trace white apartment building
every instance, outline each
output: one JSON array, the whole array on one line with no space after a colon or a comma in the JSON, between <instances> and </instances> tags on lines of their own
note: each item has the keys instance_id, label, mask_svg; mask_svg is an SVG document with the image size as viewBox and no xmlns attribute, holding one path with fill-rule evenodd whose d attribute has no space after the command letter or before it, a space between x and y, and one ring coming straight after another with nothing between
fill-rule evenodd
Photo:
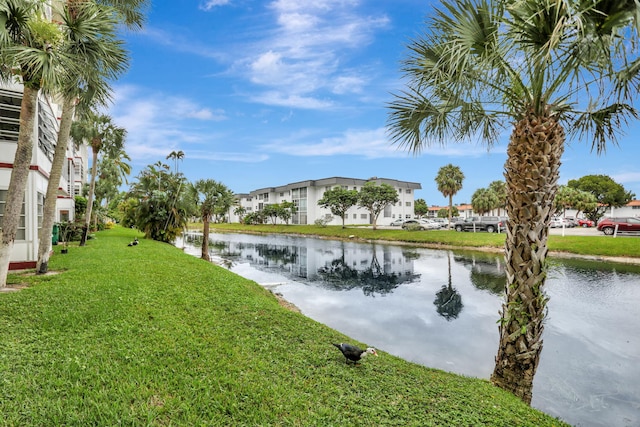
<instances>
[{"instance_id":1,"label":"white apartment building","mask_svg":"<svg viewBox=\"0 0 640 427\"><path fill-rule=\"evenodd\" d=\"M38 99L36 119L34 125L34 140L32 157L20 222L10 263L10 269L35 268L39 243L38 232L42 224L44 202L58 133L61 107L48 97L40 95ZM20 110L22 95L22 85L10 84L0 84L0 226L15 156L20 125ZM70 142L67 148L67 161L64 167L57 197L56 222L74 220L75 201L74 196L79 193L87 171L87 149L85 145L76 151L74 144Z\"/></svg>"},{"instance_id":2,"label":"white apartment building","mask_svg":"<svg viewBox=\"0 0 640 427\"><path fill-rule=\"evenodd\" d=\"M297 182L275 187L268 187L255 190L248 194L237 194L238 203L248 213L260 211L267 205L281 203L285 201L295 203L298 212L292 217L290 224L312 224L319 219L328 218L328 225L342 225L342 219L332 214L329 209L319 207L318 202L326 191L336 187L359 191L367 182L372 181L378 184L384 183L390 185L398 191L399 200L397 204L388 206L379 216L377 220L377 225L385 225L396 219L407 219L414 218L414 191L422 188L420 183L402 181L391 179L374 177L369 179L364 179L340 177L332 177L315 180L310 180ZM354 206L347 213L345 217L345 224L353 225L358 224L372 224L372 219L368 210ZM230 209L229 222L239 222L239 217L233 213L235 207Z\"/></svg>"}]
</instances>

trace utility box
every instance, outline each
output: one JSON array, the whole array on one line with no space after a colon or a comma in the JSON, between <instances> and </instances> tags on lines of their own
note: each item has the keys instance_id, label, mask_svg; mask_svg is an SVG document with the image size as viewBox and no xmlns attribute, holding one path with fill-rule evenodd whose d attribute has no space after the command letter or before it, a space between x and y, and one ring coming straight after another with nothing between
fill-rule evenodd
<instances>
[{"instance_id":1,"label":"utility box","mask_svg":"<svg viewBox=\"0 0 640 427\"><path fill-rule=\"evenodd\" d=\"M54 224L53 226L52 235L52 243L53 245L57 245L59 241L59 236L60 228L58 224Z\"/></svg>"}]
</instances>

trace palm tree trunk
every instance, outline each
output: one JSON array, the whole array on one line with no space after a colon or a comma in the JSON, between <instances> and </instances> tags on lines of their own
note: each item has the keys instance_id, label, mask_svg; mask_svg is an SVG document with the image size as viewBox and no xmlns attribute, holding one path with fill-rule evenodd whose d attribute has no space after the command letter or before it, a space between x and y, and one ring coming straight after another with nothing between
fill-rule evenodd
<instances>
[{"instance_id":1,"label":"palm tree trunk","mask_svg":"<svg viewBox=\"0 0 640 427\"><path fill-rule=\"evenodd\" d=\"M208 215L203 216L203 240L201 250L201 259L208 261L210 261L209 248L209 234L210 228Z\"/></svg>"},{"instance_id":2,"label":"palm tree trunk","mask_svg":"<svg viewBox=\"0 0 640 427\"><path fill-rule=\"evenodd\" d=\"M21 103L19 135L16 150L2 221L2 229L0 233L0 288L6 287L6 282L10 260L20 219L20 215L25 194L31 161L33 154L33 142L34 124L36 116L38 90L25 84Z\"/></svg>"},{"instance_id":3,"label":"palm tree trunk","mask_svg":"<svg viewBox=\"0 0 640 427\"><path fill-rule=\"evenodd\" d=\"M52 234L52 230L55 220L57 194L62 174L63 168L67 159L66 154L69 140L69 136L75 108L73 99L65 98L63 105L62 113L58 135L48 183L43 212L43 223L40 232L38 255L38 259L36 267L37 274L47 274Z\"/></svg>"},{"instance_id":4,"label":"palm tree trunk","mask_svg":"<svg viewBox=\"0 0 640 427\"><path fill-rule=\"evenodd\" d=\"M565 138L563 129L553 118L546 115L541 118L530 112L526 117L518 122L512 134L508 149L508 159L505 165L505 174L508 196L507 212L509 219L506 229L505 255L506 263L506 299L502 306L499 330L500 338L495 368L490 380L496 385L513 393L527 403L531 402L533 381L543 344L542 336L547 300L543 289L546 278L546 265L548 228L552 214Z\"/></svg>"},{"instance_id":5,"label":"palm tree trunk","mask_svg":"<svg viewBox=\"0 0 640 427\"><path fill-rule=\"evenodd\" d=\"M87 238L88 232L91 222L92 206L94 197L96 176L97 174L97 167L98 151L94 148L92 148L92 162L91 175L90 186L87 203L85 215L85 222L83 226L82 235L80 246L85 246Z\"/></svg>"}]
</instances>

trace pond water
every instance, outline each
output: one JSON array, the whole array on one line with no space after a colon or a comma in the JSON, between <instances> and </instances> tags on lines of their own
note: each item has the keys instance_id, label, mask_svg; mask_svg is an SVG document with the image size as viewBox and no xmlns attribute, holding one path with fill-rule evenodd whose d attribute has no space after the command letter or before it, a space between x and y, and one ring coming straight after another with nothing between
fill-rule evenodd
<instances>
[{"instance_id":1,"label":"pond water","mask_svg":"<svg viewBox=\"0 0 640 427\"><path fill-rule=\"evenodd\" d=\"M210 234L211 254L215 261L236 273L280 293L308 316L364 343L416 363L464 375L488 379L492 373L498 344L498 322L504 283L504 261L500 255L471 252L427 249L376 243L359 243L277 235ZM549 299L542 355L534 382L532 406L576 426L640 426L640 266L553 259L546 286ZM177 246L196 256L200 256L201 236L187 235Z\"/></svg>"}]
</instances>

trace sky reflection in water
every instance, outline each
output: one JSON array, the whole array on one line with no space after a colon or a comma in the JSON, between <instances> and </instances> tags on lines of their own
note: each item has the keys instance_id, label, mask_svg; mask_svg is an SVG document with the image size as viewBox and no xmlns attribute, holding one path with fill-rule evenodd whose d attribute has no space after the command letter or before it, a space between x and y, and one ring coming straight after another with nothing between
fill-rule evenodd
<instances>
[{"instance_id":1,"label":"sky reflection in water","mask_svg":"<svg viewBox=\"0 0 640 427\"><path fill-rule=\"evenodd\" d=\"M498 343L498 321L504 281L504 263L501 256L472 252L458 252L369 243L347 242L274 235L211 234L211 255L232 271L268 287L274 288L302 310L304 314L364 343L416 363L465 375L488 379L492 372ZM544 336L544 348L534 384L532 406L577 426L640 426L640 314L640 267L580 261L553 260L546 288L550 298ZM185 246L188 253L200 256L199 241L186 240Z\"/></svg>"}]
</instances>

